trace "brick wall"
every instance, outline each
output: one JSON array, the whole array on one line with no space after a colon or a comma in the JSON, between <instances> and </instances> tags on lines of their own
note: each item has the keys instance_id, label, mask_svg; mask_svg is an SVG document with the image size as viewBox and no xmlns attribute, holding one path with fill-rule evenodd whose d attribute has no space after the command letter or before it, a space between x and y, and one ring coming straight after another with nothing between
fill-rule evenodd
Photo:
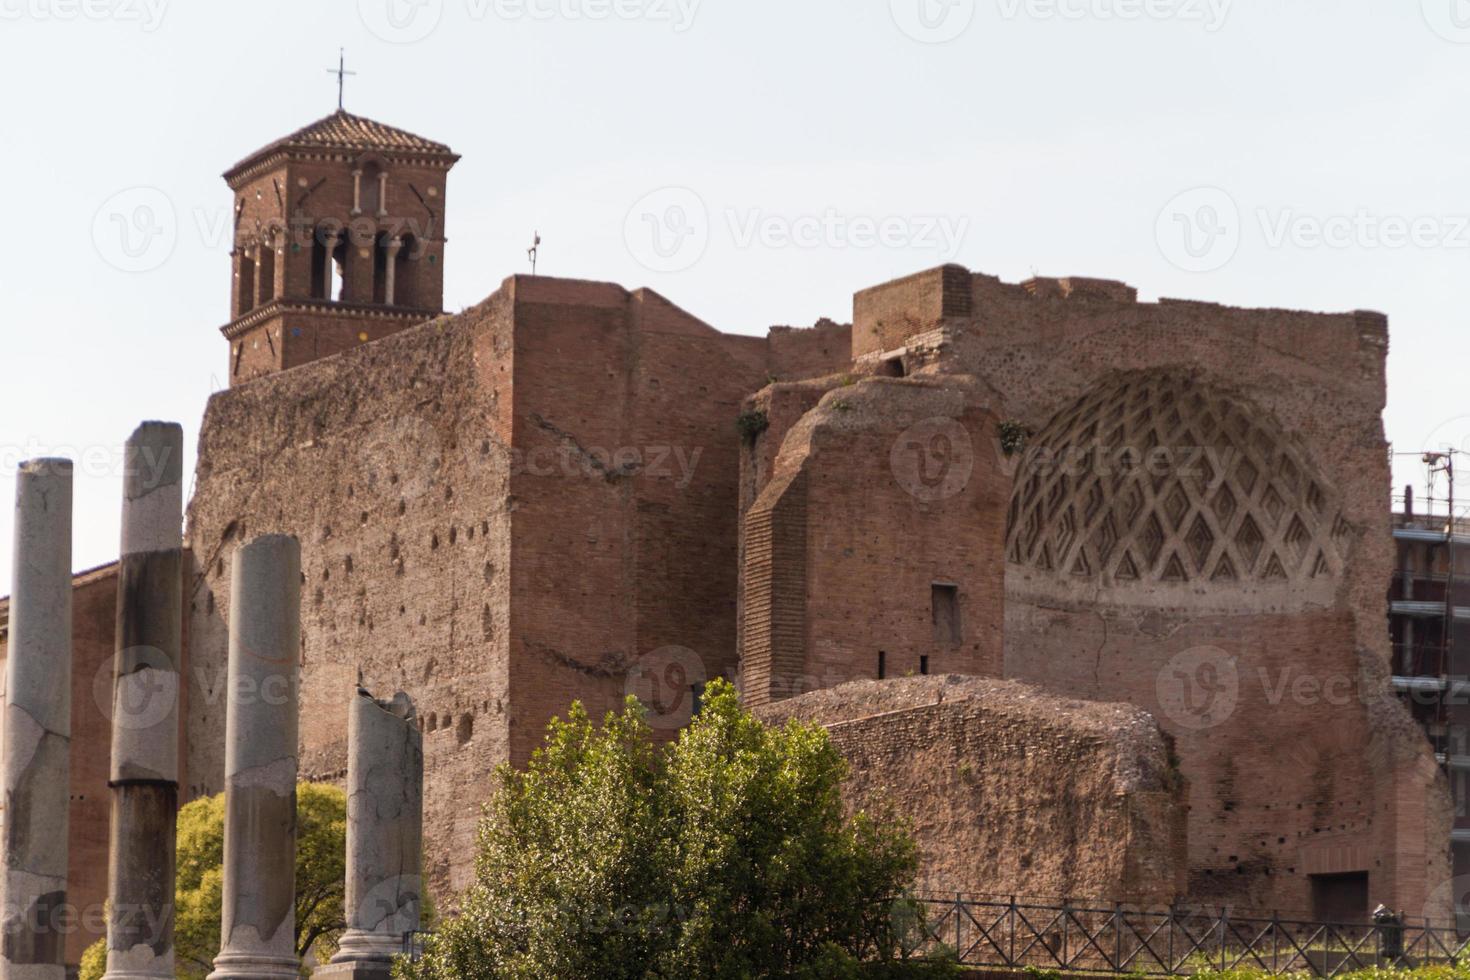
<instances>
[{"instance_id":1,"label":"brick wall","mask_svg":"<svg viewBox=\"0 0 1470 980\"><path fill-rule=\"evenodd\" d=\"M929 672L997 675L1001 672L1002 566L987 558L1002 543L1010 484L994 440L996 421L977 395L958 380L875 378L832 389L783 436L770 479L745 513L743 677L746 700L756 705L859 678L878 677L880 658L887 678ZM956 592L958 619L936 622L937 590ZM783 435L778 428L760 437L768 444Z\"/></svg>"},{"instance_id":2,"label":"brick wall","mask_svg":"<svg viewBox=\"0 0 1470 980\"><path fill-rule=\"evenodd\" d=\"M978 274L970 278L971 315L925 335L924 373L963 373L994 394L996 415L1066 446L1031 447L1017 474L1007 554L1005 673L1075 696L1126 701L1152 712L1179 740L1180 766L1191 787L1190 890L1196 898L1309 911L1310 873L1368 872L1372 901L1425 909L1435 885L1448 880L1445 788L1422 735L1385 687L1388 650L1382 600L1393 564L1386 505L1390 480L1381 417L1385 396L1386 319L1370 312L1333 315L1228 308L1197 302L1140 303L1124 284L1075 279L1036 280L1017 286ZM953 266L858 295L855 335L880 337L884 349L900 345L889 324L925 329L943 305L956 306ZM1070 473L1036 466L1036 451L1110 445L1120 439L1140 450L1206 448L1219 453L1197 473L1104 471L1091 456L1058 457ZM1200 720L1172 702L1224 677L1239 679L1229 711ZM1156 557L1152 573L1133 574L1119 559L1123 547L1142 547ZM1147 400L1156 417L1135 423L1143 407L1114 394ZM1120 522L1117 538L1101 523L1110 512ZM1214 497L1228 473L1233 496Z\"/></svg>"},{"instance_id":3,"label":"brick wall","mask_svg":"<svg viewBox=\"0 0 1470 980\"><path fill-rule=\"evenodd\" d=\"M948 317L969 317L972 311L969 274L963 267L950 265L923 272L858 292L854 298L854 319L852 335L852 357L856 359L868 355L900 349L910 337L932 330Z\"/></svg>"},{"instance_id":4,"label":"brick wall","mask_svg":"<svg viewBox=\"0 0 1470 980\"><path fill-rule=\"evenodd\" d=\"M440 896L467 883L478 804L488 796L493 765L509 757L510 492L511 313L508 299L496 298L462 317L431 324L213 397L205 415L188 530L200 572L190 605L197 651L189 729L190 797L221 790L230 558L241 542L265 533L289 533L300 538L303 554L302 776L336 781L346 772L347 707L360 671L375 694L404 690L413 697L425 729L427 858L431 880Z\"/></svg>"},{"instance_id":5,"label":"brick wall","mask_svg":"<svg viewBox=\"0 0 1470 980\"><path fill-rule=\"evenodd\" d=\"M1182 783L1171 767L1168 741L1148 715L1127 705L1069 701L1013 682L955 677L932 677L848 684L759 709L760 716L776 724L792 717L824 725L852 769L844 794L851 808L880 813L890 806L911 825L922 856L918 891L939 896L961 892L1053 898L1098 896L1141 903L1168 903L1182 894L1186 867Z\"/></svg>"},{"instance_id":6,"label":"brick wall","mask_svg":"<svg viewBox=\"0 0 1470 980\"><path fill-rule=\"evenodd\" d=\"M345 706L359 667L373 691L405 690L415 698L426 725L428 848L434 885L441 896L468 883L473 831L496 762L527 760L549 720L580 698L594 714L617 706L641 676L671 686L666 734L687 714L699 679L735 673L736 532L740 445L735 425L743 397L761 383L766 357L760 342L738 344L648 291L631 293L611 284L515 278L480 307L214 397L201 436L199 477L189 525L204 577L193 611L216 673L224 666L228 554L242 540L270 531L297 534L304 548L303 772L334 780L345 770ZM217 680L205 680L202 703L191 715L198 793L214 789L222 761Z\"/></svg>"}]
</instances>

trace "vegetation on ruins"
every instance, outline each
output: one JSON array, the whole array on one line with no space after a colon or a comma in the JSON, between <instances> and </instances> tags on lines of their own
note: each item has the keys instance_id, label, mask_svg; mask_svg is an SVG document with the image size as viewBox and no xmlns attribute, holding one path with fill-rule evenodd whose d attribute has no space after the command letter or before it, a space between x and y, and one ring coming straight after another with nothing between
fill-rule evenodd
<instances>
[{"instance_id":1,"label":"vegetation on ruins","mask_svg":"<svg viewBox=\"0 0 1470 980\"><path fill-rule=\"evenodd\" d=\"M296 952L303 956L314 947L319 960L329 956L346 925L343 910L345 880L346 794L332 785L302 782L297 787L296 911ZM177 848L176 919L176 977L189 980L206 977L221 946L225 796L221 794L191 802L179 810ZM100 980L106 967L105 939L86 950L78 980Z\"/></svg>"},{"instance_id":2,"label":"vegetation on ruins","mask_svg":"<svg viewBox=\"0 0 1470 980\"><path fill-rule=\"evenodd\" d=\"M741 708L734 687L722 680L711 685L696 720L673 744L657 744L636 698L597 727L580 705L549 726L546 742L524 771L501 767L498 791L478 832L477 881L460 901L460 914L429 940L420 963L399 962L396 975L407 980L556 977L560 980L721 980L739 978L908 978L952 975L949 961L904 959L900 932L920 914L901 894L916 872L917 851L908 833L870 815L845 816L839 792L847 769L823 728L795 722L770 729Z\"/></svg>"},{"instance_id":3,"label":"vegetation on ruins","mask_svg":"<svg viewBox=\"0 0 1470 980\"><path fill-rule=\"evenodd\" d=\"M766 411L757 410L742 413L737 419L737 428L744 442L753 443L769 426L769 419Z\"/></svg>"},{"instance_id":4,"label":"vegetation on ruins","mask_svg":"<svg viewBox=\"0 0 1470 980\"><path fill-rule=\"evenodd\" d=\"M1009 457L1023 451L1031 434L1025 424L1015 421L1000 421L997 427L1000 446L1004 455Z\"/></svg>"}]
</instances>

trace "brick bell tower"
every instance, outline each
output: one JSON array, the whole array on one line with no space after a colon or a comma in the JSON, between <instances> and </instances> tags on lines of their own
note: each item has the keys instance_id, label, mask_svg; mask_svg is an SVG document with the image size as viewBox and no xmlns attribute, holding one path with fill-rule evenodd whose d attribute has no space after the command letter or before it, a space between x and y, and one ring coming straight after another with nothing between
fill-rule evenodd
<instances>
[{"instance_id":1,"label":"brick bell tower","mask_svg":"<svg viewBox=\"0 0 1470 980\"><path fill-rule=\"evenodd\" d=\"M432 319L442 313L447 175L459 158L446 145L340 110L251 154L223 175L234 194L234 238L231 319L221 330L230 345L229 376L231 385L314 361Z\"/></svg>"}]
</instances>

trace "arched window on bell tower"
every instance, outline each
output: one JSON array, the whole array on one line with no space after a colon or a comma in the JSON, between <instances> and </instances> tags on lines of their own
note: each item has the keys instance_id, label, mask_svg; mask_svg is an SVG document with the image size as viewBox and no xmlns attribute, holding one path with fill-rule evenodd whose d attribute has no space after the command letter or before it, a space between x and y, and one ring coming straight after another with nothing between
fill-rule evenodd
<instances>
[{"instance_id":1,"label":"arched window on bell tower","mask_svg":"<svg viewBox=\"0 0 1470 980\"><path fill-rule=\"evenodd\" d=\"M268 239L260 245L258 262L256 272L257 283L256 296L256 306L265 305L276 298L276 246L274 240Z\"/></svg>"},{"instance_id":2,"label":"arched window on bell tower","mask_svg":"<svg viewBox=\"0 0 1470 980\"><path fill-rule=\"evenodd\" d=\"M346 299L349 270L350 243L347 232L343 230L337 234L331 255L331 264L332 280L328 298L340 302Z\"/></svg>"},{"instance_id":3,"label":"arched window on bell tower","mask_svg":"<svg viewBox=\"0 0 1470 980\"><path fill-rule=\"evenodd\" d=\"M347 233L338 223L328 222L319 225L313 237L311 295L315 299L337 302L342 300L345 294L349 249L350 245Z\"/></svg>"},{"instance_id":4,"label":"arched window on bell tower","mask_svg":"<svg viewBox=\"0 0 1470 980\"><path fill-rule=\"evenodd\" d=\"M236 308L235 316L242 316L255 307L256 273L256 265L250 254L250 248L241 245L236 251L237 279Z\"/></svg>"},{"instance_id":5,"label":"arched window on bell tower","mask_svg":"<svg viewBox=\"0 0 1470 980\"><path fill-rule=\"evenodd\" d=\"M419 267L423 259L423 249L412 234L402 236L394 261L393 288L393 305L408 307L416 307L420 305L419 290Z\"/></svg>"}]
</instances>

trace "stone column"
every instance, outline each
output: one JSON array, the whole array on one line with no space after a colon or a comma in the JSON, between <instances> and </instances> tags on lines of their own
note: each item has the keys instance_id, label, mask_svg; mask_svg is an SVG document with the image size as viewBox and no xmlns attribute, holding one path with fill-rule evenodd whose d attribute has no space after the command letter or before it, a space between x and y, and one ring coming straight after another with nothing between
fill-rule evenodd
<instances>
[{"instance_id":1,"label":"stone column","mask_svg":"<svg viewBox=\"0 0 1470 980\"><path fill-rule=\"evenodd\" d=\"M3 912L3 936L0 940L0 980L64 980L65 930L72 924L65 910L68 866L72 628L72 464L69 460L43 459L22 463L17 472L14 553L3 748L4 828L0 908Z\"/></svg>"},{"instance_id":2,"label":"stone column","mask_svg":"<svg viewBox=\"0 0 1470 980\"><path fill-rule=\"evenodd\" d=\"M384 301L386 305L394 305L396 301L396 275L397 257L403 245L402 240L397 237L393 237L384 245L385 251L385 280Z\"/></svg>"},{"instance_id":3,"label":"stone column","mask_svg":"<svg viewBox=\"0 0 1470 980\"><path fill-rule=\"evenodd\" d=\"M420 928L422 887L422 800L423 766L422 736L417 727L414 704L402 691L390 701L378 701L360 688L352 704L349 722L349 745L346 910L348 928L331 963L316 970L313 977L331 977L346 980L387 980L393 957L401 953L405 934Z\"/></svg>"},{"instance_id":4,"label":"stone column","mask_svg":"<svg viewBox=\"0 0 1470 980\"><path fill-rule=\"evenodd\" d=\"M183 431L177 424L150 422L140 426L126 443L121 557L119 570L112 708L111 815L107 980L174 977L174 917L182 615L182 484Z\"/></svg>"},{"instance_id":5,"label":"stone column","mask_svg":"<svg viewBox=\"0 0 1470 980\"><path fill-rule=\"evenodd\" d=\"M211 980L262 980L297 977L294 895L301 572L299 543L292 537L268 536L255 539L237 551L232 568L226 738L226 816L221 954L215 959Z\"/></svg>"}]
</instances>

